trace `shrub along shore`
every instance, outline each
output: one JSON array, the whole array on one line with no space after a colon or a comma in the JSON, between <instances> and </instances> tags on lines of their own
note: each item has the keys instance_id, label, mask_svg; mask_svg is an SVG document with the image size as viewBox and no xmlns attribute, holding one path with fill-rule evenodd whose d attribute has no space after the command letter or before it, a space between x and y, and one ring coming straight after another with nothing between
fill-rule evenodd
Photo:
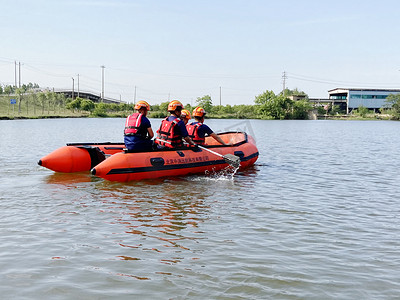
<instances>
[{"instance_id":1,"label":"shrub along shore","mask_svg":"<svg viewBox=\"0 0 400 300\"><path fill-rule=\"evenodd\" d=\"M286 90L284 94L276 94L271 91L267 91L255 97L254 105L213 105L211 97L207 95L197 98L195 106L201 106L207 111L207 118L228 119L277 119L281 120L288 119L310 119L310 115L318 115L319 119L370 119L400 120L400 95L389 95L387 108L383 109L378 113L373 113L365 107L361 107L347 115L336 106L332 107L316 107L308 101L308 97L303 92ZM72 99L51 91L36 91L28 86L24 89L0 88L0 119L29 119L52 118L73 118L96 117L126 117L133 112L134 104L120 103L96 103L87 99L78 98ZM165 101L160 104L151 105L150 118L163 118L167 116L167 107L169 102ZM298 94L306 96L303 100L292 101L289 96ZM190 112L196 107L189 104L184 105Z\"/></svg>"}]
</instances>

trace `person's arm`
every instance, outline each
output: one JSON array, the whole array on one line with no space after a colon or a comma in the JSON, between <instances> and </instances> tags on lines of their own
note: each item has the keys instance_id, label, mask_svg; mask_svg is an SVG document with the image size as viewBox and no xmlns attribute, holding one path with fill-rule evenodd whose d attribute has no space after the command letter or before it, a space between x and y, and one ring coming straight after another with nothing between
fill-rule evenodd
<instances>
[{"instance_id":1,"label":"person's arm","mask_svg":"<svg viewBox=\"0 0 400 300\"><path fill-rule=\"evenodd\" d=\"M147 128L148 134L148 138L151 139L155 136L154 135L153 131L151 127L149 127Z\"/></svg>"},{"instance_id":2,"label":"person's arm","mask_svg":"<svg viewBox=\"0 0 400 300\"><path fill-rule=\"evenodd\" d=\"M212 137L221 144L223 145L230 146L233 144L231 143L226 143L214 132L209 135Z\"/></svg>"},{"instance_id":3,"label":"person's arm","mask_svg":"<svg viewBox=\"0 0 400 300\"><path fill-rule=\"evenodd\" d=\"M187 137L184 137L184 140L189 144L193 146L197 146L196 145L189 136L185 136Z\"/></svg>"},{"instance_id":4,"label":"person's arm","mask_svg":"<svg viewBox=\"0 0 400 300\"><path fill-rule=\"evenodd\" d=\"M142 119L142 124L146 130L147 131L147 135L146 138L148 139L152 139L154 136L153 130L152 130L150 121L149 120L147 117L143 116Z\"/></svg>"},{"instance_id":5,"label":"person's arm","mask_svg":"<svg viewBox=\"0 0 400 300\"><path fill-rule=\"evenodd\" d=\"M189 144L193 146L197 146L196 145L193 141L188 134L186 127L183 121L181 120L178 124L178 126L177 126L183 139Z\"/></svg>"}]
</instances>

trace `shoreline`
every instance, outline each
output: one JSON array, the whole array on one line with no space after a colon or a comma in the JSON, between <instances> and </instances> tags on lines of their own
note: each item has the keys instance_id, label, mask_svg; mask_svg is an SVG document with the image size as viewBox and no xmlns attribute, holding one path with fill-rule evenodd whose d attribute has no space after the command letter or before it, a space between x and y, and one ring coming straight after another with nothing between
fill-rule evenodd
<instances>
[{"instance_id":1,"label":"shoreline","mask_svg":"<svg viewBox=\"0 0 400 300\"><path fill-rule=\"evenodd\" d=\"M366 117L343 115L338 115L334 116L328 115L318 115L316 120L362 120L369 121L367 120L383 121L396 121L392 119L387 115L384 116L376 115L372 117ZM78 118L92 118L92 116L86 115L68 115L64 116L60 115L50 115L48 116L0 116L0 120L24 120L47 119L54 119L69 118L73 119ZM96 118L126 118L125 116L117 115L111 115L103 117L96 116ZM209 117L209 119L236 119L234 118L224 118L218 117L220 118ZM263 120L262 118L247 118L250 119L256 119ZM296 120L294 119L284 119L287 120ZM152 118L157 119L156 116ZM312 120L311 118L307 120ZM163 118L158 118L161 119Z\"/></svg>"},{"instance_id":2,"label":"shoreline","mask_svg":"<svg viewBox=\"0 0 400 300\"><path fill-rule=\"evenodd\" d=\"M22 116L15 116L11 117L5 116L0 116L0 120L25 120L46 119L50 119L69 118L87 118L90 116L63 116L56 115L52 116L36 116L32 117Z\"/></svg>"}]
</instances>

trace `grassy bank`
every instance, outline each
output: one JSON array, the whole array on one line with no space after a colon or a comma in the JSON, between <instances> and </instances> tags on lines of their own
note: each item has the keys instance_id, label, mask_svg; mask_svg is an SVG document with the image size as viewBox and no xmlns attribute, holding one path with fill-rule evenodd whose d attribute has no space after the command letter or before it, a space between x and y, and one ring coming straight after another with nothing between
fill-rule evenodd
<instances>
[{"instance_id":1,"label":"grassy bank","mask_svg":"<svg viewBox=\"0 0 400 300\"><path fill-rule=\"evenodd\" d=\"M366 121L371 120L393 120L393 116L392 116L388 114L368 114L364 116L356 115L357 114L352 115L341 114L337 115L319 115L317 116L318 120L362 120Z\"/></svg>"},{"instance_id":2,"label":"grassy bank","mask_svg":"<svg viewBox=\"0 0 400 300\"><path fill-rule=\"evenodd\" d=\"M0 98L0 119L28 119L51 118L81 117L87 117L89 113L70 110L65 108L65 103L61 101L60 102L52 101L40 101L33 95L25 95L21 97L1 95Z\"/></svg>"}]
</instances>

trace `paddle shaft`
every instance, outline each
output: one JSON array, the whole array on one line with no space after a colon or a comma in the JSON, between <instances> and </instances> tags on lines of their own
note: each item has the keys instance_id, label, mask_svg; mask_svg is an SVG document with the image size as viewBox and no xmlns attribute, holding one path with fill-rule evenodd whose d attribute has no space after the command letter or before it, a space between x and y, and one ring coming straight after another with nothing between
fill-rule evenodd
<instances>
[{"instance_id":1,"label":"paddle shaft","mask_svg":"<svg viewBox=\"0 0 400 300\"><path fill-rule=\"evenodd\" d=\"M224 159L227 163L234 166L235 167L239 167L240 165L240 159L239 157L232 154L223 155L219 153L204 147L197 144L196 146L201 149L209 152ZM170 142L158 139L159 138L155 138L155 140L165 142L170 143Z\"/></svg>"},{"instance_id":2,"label":"paddle shaft","mask_svg":"<svg viewBox=\"0 0 400 300\"><path fill-rule=\"evenodd\" d=\"M197 145L199 148L207 151L213 154L221 157L224 158L224 155L221 154L209 149L199 145Z\"/></svg>"},{"instance_id":3,"label":"paddle shaft","mask_svg":"<svg viewBox=\"0 0 400 300\"><path fill-rule=\"evenodd\" d=\"M213 154L221 157L224 158L224 155L221 154L209 149L199 145L197 145L199 148L210 152ZM168 143L171 144L171 142L162 140L157 138L155 138L155 140Z\"/></svg>"}]
</instances>

